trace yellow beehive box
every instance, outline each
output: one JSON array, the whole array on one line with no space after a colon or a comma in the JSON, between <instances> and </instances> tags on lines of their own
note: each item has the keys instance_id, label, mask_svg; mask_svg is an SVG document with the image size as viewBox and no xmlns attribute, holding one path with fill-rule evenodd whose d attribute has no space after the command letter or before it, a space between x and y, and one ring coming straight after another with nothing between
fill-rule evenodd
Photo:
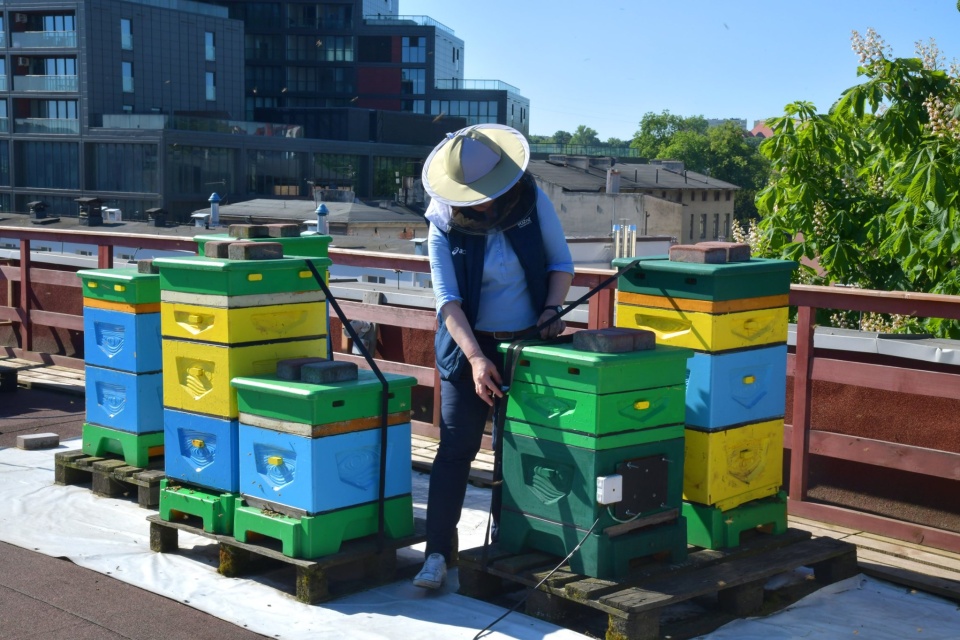
<instances>
[{"instance_id":1,"label":"yellow beehive box","mask_svg":"<svg viewBox=\"0 0 960 640\"><path fill-rule=\"evenodd\" d=\"M685 430L684 500L714 506L723 512L750 501L774 495L782 485L783 445L783 418L717 431Z\"/></svg>"},{"instance_id":2,"label":"yellow beehive box","mask_svg":"<svg viewBox=\"0 0 960 640\"><path fill-rule=\"evenodd\" d=\"M789 295L777 295L716 301L674 297L663 295L652 295L616 290L616 304L623 304L717 314L737 312L788 306L789 302Z\"/></svg>"},{"instance_id":3,"label":"yellow beehive box","mask_svg":"<svg viewBox=\"0 0 960 640\"><path fill-rule=\"evenodd\" d=\"M324 302L311 302L295 304L258 306L228 309L181 303L162 302L161 307L161 333L164 338L191 340L230 345L301 338L312 336L325 336L327 332L326 306Z\"/></svg>"},{"instance_id":4,"label":"yellow beehive box","mask_svg":"<svg viewBox=\"0 0 960 640\"><path fill-rule=\"evenodd\" d=\"M303 357L327 357L326 338L304 340L284 341L249 346L233 347L169 339L163 340L163 383L164 405L168 408L228 418L237 418L239 414L235 390L230 386L231 378L242 376L274 374L278 360Z\"/></svg>"},{"instance_id":5,"label":"yellow beehive box","mask_svg":"<svg viewBox=\"0 0 960 640\"><path fill-rule=\"evenodd\" d=\"M644 329L655 333L658 344L685 347L704 352L716 352L775 344L785 343L787 339L788 307L780 307L722 314L715 314L621 304L616 307L616 323L618 327Z\"/></svg>"}]
</instances>

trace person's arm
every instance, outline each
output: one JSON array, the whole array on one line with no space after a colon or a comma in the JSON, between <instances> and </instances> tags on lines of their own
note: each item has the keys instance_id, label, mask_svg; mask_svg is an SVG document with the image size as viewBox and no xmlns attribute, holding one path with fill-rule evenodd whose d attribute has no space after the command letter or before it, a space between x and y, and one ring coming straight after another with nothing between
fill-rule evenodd
<instances>
[{"instance_id":1,"label":"person's arm","mask_svg":"<svg viewBox=\"0 0 960 640\"><path fill-rule=\"evenodd\" d=\"M548 289L545 306L550 307L563 305L572 282L574 271L573 262L561 224L551 201L541 190L538 195L537 211L548 269ZM549 325L541 331L541 337L546 338L554 337L562 333L566 324L561 320ZM552 309L541 310L537 323L538 326L548 321L556 315Z\"/></svg>"},{"instance_id":2,"label":"person's arm","mask_svg":"<svg viewBox=\"0 0 960 640\"><path fill-rule=\"evenodd\" d=\"M445 326L470 363L474 382L474 391L489 405L493 406L493 396L502 397L501 385L502 381L494 363L484 355L458 301L454 301L446 304L441 308L441 312Z\"/></svg>"}]
</instances>

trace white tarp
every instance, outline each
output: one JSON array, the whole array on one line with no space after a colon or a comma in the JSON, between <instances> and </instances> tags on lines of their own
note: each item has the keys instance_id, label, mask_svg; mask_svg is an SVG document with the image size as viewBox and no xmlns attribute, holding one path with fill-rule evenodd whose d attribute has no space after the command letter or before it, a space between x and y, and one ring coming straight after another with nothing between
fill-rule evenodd
<instances>
[{"instance_id":1,"label":"white tarp","mask_svg":"<svg viewBox=\"0 0 960 640\"><path fill-rule=\"evenodd\" d=\"M209 539L179 532L180 553L160 555L149 550L149 526L145 519L151 512L130 501L96 497L87 487L65 487L53 485L54 463L52 451L29 452L13 449L0 450L0 540L55 557L65 557L79 565L157 593L265 635L283 639L355 638L359 640L469 638L504 612L502 608L456 594L456 571L451 572L449 583L440 593L421 590L404 581L318 605L303 605L288 594L289 582L271 582L270 575L253 579L223 577L216 573L217 557ZM781 612L764 618L735 621L705 637L710 640L830 640L841 638L952 640L960 639L960 614L956 603L858 575L818 591ZM506 638L563 640L586 637L515 612L499 623L487 638ZM459 534L463 549L482 544L490 491L469 487ZM427 484L425 475L414 473L414 505L418 516L423 515ZM76 449L80 442L72 441L65 445Z\"/></svg>"}]
</instances>

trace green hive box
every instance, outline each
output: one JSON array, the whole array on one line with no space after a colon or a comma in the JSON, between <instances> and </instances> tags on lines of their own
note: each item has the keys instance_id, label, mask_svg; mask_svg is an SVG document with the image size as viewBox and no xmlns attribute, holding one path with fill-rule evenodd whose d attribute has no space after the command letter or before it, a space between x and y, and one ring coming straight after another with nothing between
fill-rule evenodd
<instances>
[{"instance_id":1,"label":"green hive box","mask_svg":"<svg viewBox=\"0 0 960 640\"><path fill-rule=\"evenodd\" d=\"M275 376L237 377L232 379L231 384L237 390L239 412L311 425L319 425L379 415L381 385L373 371L359 370L357 380L327 384L314 384L280 379ZM416 384L416 378L392 374L384 374L389 386L388 414L411 410L411 390Z\"/></svg>"},{"instance_id":2,"label":"green hive box","mask_svg":"<svg viewBox=\"0 0 960 640\"><path fill-rule=\"evenodd\" d=\"M160 289L191 293L233 296L295 292L316 290L320 288L307 264L308 259L322 275L332 262L327 258L285 258L269 260L236 260L207 258L199 256L157 258L152 263L160 269Z\"/></svg>"},{"instance_id":3,"label":"green hive box","mask_svg":"<svg viewBox=\"0 0 960 640\"><path fill-rule=\"evenodd\" d=\"M685 384L686 376L686 360L693 356L693 351L685 348L657 345L656 349L623 353L598 353L574 350L572 343L554 346L540 345L525 347L516 361L512 383L525 383L597 394L609 394ZM500 351L508 349L505 344Z\"/></svg>"},{"instance_id":4,"label":"green hive box","mask_svg":"<svg viewBox=\"0 0 960 640\"><path fill-rule=\"evenodd\" d=\"M746 262L719 264L703 264L670 261L667 256L641 258L635 267L618 277L618 290L649 295L712 301L721 301L789 294L792 273L799 266L794 261L753 258ZM619 257L612 262L614 268L619 269L630 264L635 259Z\"/></svg>"},{"instance_id":5,"label":"green hive box","mask_svg":"<svg viewBox=\"0 0 960 640\"><path fill-rule=\"evenodd\" d=\"M599 530L618 524L617 519L626 520L637 514L645 516L681 508L683 479L684 441L681 437L599 451L576 447L505 431L503 438L503 506L526 514L586 530L600 517ZM623 501L607 507L596 502L596 478L618 473L623 476ZM651 435L659 430L665 438L676 434L673 426L646 432Z\"/></svg>"},{"instance_id":6,"label":"green hive box","mask_svg":"<svg viewBox=\"0 0 960 640\"><path fill-rule=\"evenodd\" d=\"M129 304L148 304L160 302L160 277L156 274L139 273L136 268L131 269L113 269L81 270L76 273L82 279L84 297L113 302Z\"/></svg>"},{"instance_id":7,"label":"green hive box","mask_svg":"<svg viewBox=\"0 0 960 640\"><path fill-rule=\"evenodd\" d=\"M598 451L684 437L685 433L684 425L680 424L605 434L600 436L567 429L557 429L530 423L507 419L504 426L504 431L524 436L552 441L576 447Z\"/></svg>"},{"instance_id":8,"label":"green hive box","mask_svg":"<svg viewBox=\"0 0 960 640\"><path fill-rule=\"evenodd\" d=\"M600 436L625 431L643 429L685 422L685 386L679 385L600 395L549 386L514 381L508 395L507 418L528 423Z\"/></svg>"},{"instance_id":9,"label":"green hive box","mask_svg":"<svg viewBox=\"0 0 960 640\"><path fill-rule=\"evenodd\" d=\"M618 536L610 536L597 529L584 539L582 546L571 557L569 563L573 572L604 580L619 578L630 572L632 561L663 553L669 554L669 562L675 564L683 562L687 556L686 523L681 515L672 521L644 528ZM501 512L499 544L501 550L516 553L531 550L537 550L563 557L570 553L588 531L505 509Z\"/></svg>"},{"instance_id":10,"label":"green hive box","mask_svg":"<svg viewBox=\"0 0 960 640\"><path fill-rule=\"evenodd\" d=\"M328 247L332 239L329 235L314 234L316 235L274 238L251 238L250 240L257 242L279 242L283 247L284 256L317 257L324 258L328 257ZM204 256L204 247L207 241L224 241L239 240L226 234L206 234L193 237L198 245L198 253Z\"/></svg>"}]
</instances>

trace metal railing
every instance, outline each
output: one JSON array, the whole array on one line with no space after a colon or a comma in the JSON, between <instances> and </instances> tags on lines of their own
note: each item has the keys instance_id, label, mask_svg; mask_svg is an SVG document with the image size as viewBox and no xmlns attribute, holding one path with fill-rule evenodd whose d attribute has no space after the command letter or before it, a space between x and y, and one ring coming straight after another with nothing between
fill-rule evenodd
<instances>
[{"instance_id":1,"label":"metal railing","mask_svg":"<svg viewBox=\"0 0 960 640\"><path fill-rule=\"evenodd\" d=\"M469 90L503 90L514 93L521 94L520 90L516 87L500 80L466 79L436 79L435 86L436 89L445 90L464 89Z\"/></svg>"},{"instance_id":2,"label":"metal railing","mask_svg":"<svg viewBox=\"0 0 960 640\"><path fill-rule=\"evenodd\" d=\"M16 118L14 121L14 133L46 134L67 135L79 135L80 127L78 119L38 118Z\"/></svg>"},{"instance_id":3,"label":"metal railing","mask_svg":"<svg viewBox=\"0 0 960 640\"><path fill-rule=\"evenodd\" d=\"M72 75L14 75L13 80L13 91L54 92L78 92L78 76Z\"/></svg>"},{"instance_id":4,"label":"metal railing","mask_svg":"<svg viewBox=\"0 0 960 640\"><path fill-rule=\"evenodd\" d=\"M413 24L420 26L431 26L447 32L452 35L455 35L454 30L430 17L423 15L400 15L396 16L380 15L364 15L363 19L367 25L376 26L407 26Z\"/></svg>"},{"instance_id":5,"label":"metal railing","mask_svg":"<svg viewBox=\"0 0 960 640\"><path fill-rule=\"evenodd\" d=\"M811 413L814 380L960 401L960 374L899 365L875 364L826 356L813 350L814 319L817 309L840 309L915 316L960 319L960 297L793 285L789 303L798 308L796 352L788 357L788 374L793 376L793 424L785 426L784 445L789 452L790 467L788 508L791 514L855 528L960 553L960 533L807 499L809 470L812 456L900 471L943 480L960 480L960 453L811 429ZM34 308L34 285L68 287L70 296L81 296L81 283L74 273L35 267L31 260L30 241L96 244L99 269L113 266L113 247L137 245L146 249L196 251L196 244L192 239L130 234L114 235L95 232L0 227L0 237L20 240L19 265L0 267L0 287L5 281L9 306L0 306L0 320L14 323L20 347L0 347L0 351L19 357L80 368L84 361L59 355L33 353L33 329L40 326L83 331L83 316ZM430 309L370 304L345 300L340 303L348 317L394 327L435 332L437 315ZM420 273L429 273L428 258L331 248L330 256L337 265ZM419 384L434 390L434 421L413 421L414 432L438 438L439 385L434 367L378 359L382 370L415 377ZM613 327L615 289L611 286L591 298L586 328ZM606 269L578 269L574 281L575 286L593 287L613 272ZM360 357L337 352L335 358L360 362Z\"/></svg>"},{"instance_id":6,"label":"metal railing","mask_svg":"<svg viewBox=\"0 0 960 640\"><path fill-rule=\"evenodd\" d=\"M14 32L10 35L13 48L76 48L77 44L77 35L75 31L41 31L39 32Z\"/></svg>"}]
</instances>

